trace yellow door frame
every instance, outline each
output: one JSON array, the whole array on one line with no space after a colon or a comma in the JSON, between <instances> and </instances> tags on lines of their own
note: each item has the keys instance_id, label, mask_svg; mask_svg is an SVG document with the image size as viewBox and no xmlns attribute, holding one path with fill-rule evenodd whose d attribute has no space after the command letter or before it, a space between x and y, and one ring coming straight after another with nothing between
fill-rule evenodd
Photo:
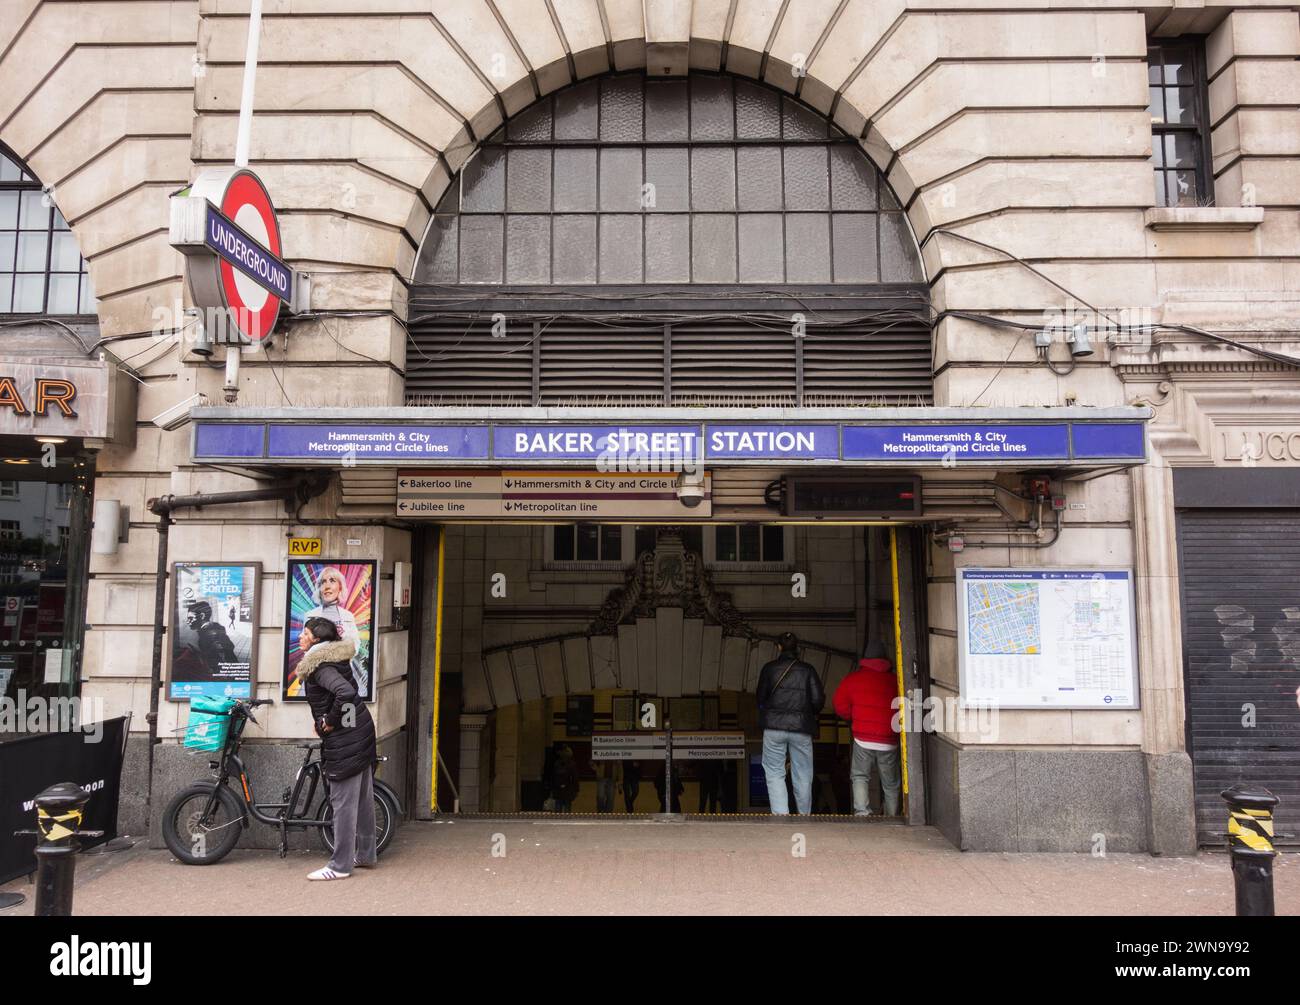
<instances>
[{"instance_id":1,"label":"yellow door frame","mask_svg":"<svg viewBox=\"0 0 1300 1005\"><path fill-rule=\"evenodd\" d=\"M437 576L435 607L435 631L431 744L431 815L438 812L437 798L439 770L438 758L440 717L440 681L442 657L444 594L445 547L447 529L445 524L438 527Z\"/></svg>"}]
</instances>

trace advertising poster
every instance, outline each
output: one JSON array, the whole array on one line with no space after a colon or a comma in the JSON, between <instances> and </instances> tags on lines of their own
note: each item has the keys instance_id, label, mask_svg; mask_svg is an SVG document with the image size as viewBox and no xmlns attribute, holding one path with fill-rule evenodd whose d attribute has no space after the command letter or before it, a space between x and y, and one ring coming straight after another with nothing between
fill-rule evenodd
<instances>
[{"instance_id":1,"label":"advertising poster","mask_svg":"<svg viewBox=\"0 0 1300 1005\"><path fill-rule=\"evenodd\" d=\"M313 559L289 559L287 570L286 626L283 700L305 700L301 683L296 677L296 667L303 654L299 644L304 622L315 617L325 617L338 627L340 637L352 640L358 648L350 666L362 700L374 701L374 597L378 574L377 563L371 560L357 561L336 561Z\"/></svg>"},{"instance_id":2,"label":"advertising poster","mask_svg":"<svg viewBox=\"0 0 1300 1005\"><path fill-rule=\"evenodd\" d=\"M173 597L171 645L171 669L168 688L168 700L188 700L196 696L245 698L252 697L256 655L259 564L176 563L173 567Z\"/></svg>"}]
</instances>

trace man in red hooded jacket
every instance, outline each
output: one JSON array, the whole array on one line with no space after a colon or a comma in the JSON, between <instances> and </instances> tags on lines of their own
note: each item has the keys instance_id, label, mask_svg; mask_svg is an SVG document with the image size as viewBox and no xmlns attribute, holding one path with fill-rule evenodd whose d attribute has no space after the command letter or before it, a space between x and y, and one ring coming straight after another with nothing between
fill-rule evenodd
<instances>
[{"instance_id":1,"label":"man in red hooded jacket","mask_svg":"<svg viewBox=\"0 0 1300 1005\"><path fill-rule=\"evenodd\" d=\"M882 642L874 641L868 644L857 670L845 677L834 694L833 703L836 715L851 722L853 742L850 776L855 816L870 815L869 782L873 763L880 776L885 815L896 816L900 810L900 773L899 738L893 727L894 701L897 696L897 682Z\"/></svg>"}]
</instances>

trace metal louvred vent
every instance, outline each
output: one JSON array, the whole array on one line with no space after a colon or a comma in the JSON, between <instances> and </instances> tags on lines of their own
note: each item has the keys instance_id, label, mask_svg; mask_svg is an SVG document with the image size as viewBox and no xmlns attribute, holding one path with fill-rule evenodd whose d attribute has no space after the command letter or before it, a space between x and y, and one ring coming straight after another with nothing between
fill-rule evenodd
<instances>
[{"instance_id":1,"label":"metal louvred vent","mask_svg":"<svg viewBox=\"0 0 1300 1005\"><path fill-rule=\"evenodd\" d=\"M932 402L930 331L919 322L884 324L858 318L849 323L805 324L797 332L780 320L708 316L662 319L651 316L632 319L591 316L510 317L494 338L491 313L472 317L444 315L412 324L407 359L407 403L414 405L515 405L570 406L593 405L746 407L769 406L799 407L907 404L922 405Z\"/></svg>"},{"instance_id":2,"label":"metal louvred vent","mask_svg":"<svg viewBox=\"0 0 1300 1005\"><path fill-rule=\"evenodd\" d=\"M664 337L662 324L610 324L560 319L540 324L540 394L537 404L551 406L573 404L616 396L654 400L662 394L664 378Z\"/></svg>"},{"instance_id":3,"label":"metal louvred vent","mask_svg":"<svg viewBox=\"0 0 1300 1005\"><path fill-rule=\"evenodd\" d=\"M675 325L671 334L671 398L674 405L708 404L726 402L793 406L797 403L796 345L792 332L766 329L752 324L710 321Z\"/></svg>"},{"instance_id":4,"label":"metal louvred vent","mask_svg":"<svg viewBox=\"0 0 1300 1005\"><path fill-rule=\"evenodd\" d=\"M808 332L803 343L803 388L805 405L834 404L864 398L895 399L903 395L921 405L932 402L931 353L929 333L924 330L891 329L880 331L867 325Z\"/></svg>"},{"instance_id":5,"label":"metal louvred vent","mask_svg":"<svg viewBox=\"0 0 1300 1005\"><path fill-rule=\"evenodd\" d=\"M491 318L453 318L422 322L418 334L413 334L408 344L405 392L408 404L435 403L489 404L526 406L532 404L534 392L533 325L532 321L508 320L501 334L494 337Z\"/></svg>"}]
</instances>

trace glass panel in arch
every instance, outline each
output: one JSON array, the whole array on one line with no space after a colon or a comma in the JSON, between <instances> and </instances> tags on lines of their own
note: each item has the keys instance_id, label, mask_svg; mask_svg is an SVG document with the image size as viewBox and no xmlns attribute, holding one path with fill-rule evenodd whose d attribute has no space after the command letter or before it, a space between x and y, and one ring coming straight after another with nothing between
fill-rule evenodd
<instances>
[{"instance_id":1,"label":"glass panel in arch","mask_svg":"<svg viewBox=\"0 0 1300 1005\"><path fill-rule=\"evenodd\" d=\"M15 279L12 311L16 313L30 313L42 311L43 307L46 277L44 273L38 274L17 274Z\"/></svg>"},{"instance_id":2,"label":"glass panel in arch","mask_svg":"<svg viewBox=\"0 0 1300 1005\"><path fill-rule=\"evenodd\" d=\"M15 182L20 180L22 173L17 164L7 156L0 154L0 182Z\"/></svg>"},{"instance_id":3,"label":"glass panel in arch","mask_svg":"<svg viewBox=\"0 0 1300 1005\"><path fill-rule=\"evenodd\" d=\"M598 97L597 82L593 80L561 91L555 95L554 134L556 140L597 140L599 98Z\"/></svg>"},{"instance_id":4,"label":"glass panel in arch","mask_svg":"<svg viewBox=\"0 0 1300 1005\"><path fill-rule=\"evenodd\" d=\"M461 184L462 212L502 212L505 207L505 150L485 147L469 160L462 171Z\"/></svg>"},{"instance_id":5,"label":"glass panel in arch","mask_svg":"<svg viewBox=\"0 0 1300 1005\"><path fill-rule=\"evenodd\" d=\"M767 282L783 282L785 278L783 248L782 214L767 214L740 214L739 219L739 281L744 283Z\"/></svg>"},{"instance_id":6,"label":"glass panel in arch","mask_svg":"<svg viewBox=\"0 0 1300 1005\"><path fill-rule=\"evenodd\" d=\"M458 215L440 215L433 217L420 252L420 261L416 271L419 278L426 282L439 283L455 283L457 279L458 255Z\"/></svg>"},{"instance_id":7,"label":"glass panel in arch","mask_svg":"<svg viewBox=\"0 0 1300 1005\"><path fill-rule=\"evenodd\" d=\"M691 152L691 208L697 211L727 211L736 209L736 186L735 151L731 146L695 148Z\"/></svg>"},{"instance_id":8,"label":"glass panel in arch","mask_svg":"<svg viewBox=\"0 0 1300 1005\"><path fill-rule=\"evenodd\" d=\"M642 260L642 217L634 215L610 215L601 215L599 222L599 282L604 283L639 283L643 281Z\"/></svg>"},{"instance_id":9,"label":"glass panel in arch","mask_svg":"<svg viewBox=\"0 0 1300 1005\"><path fill-rule=\"evenodd\" d=\"M467 283L500 283L502 279L503 253L503 218L499 216L487 216L465 215L460 218L460 281Z\"/></svg>"},{"instance_id":10,"label":"glass panel in arch","mask_svg":"<svg viewBox=\"0 0 1300 1005\"><path fill-rule=\"evenodd\" d=\"M735 86L736 122L737 136L742 139L779 139L781 134L780 96L770 89L747 81L737 80Z\"/></svg>"},{"instance_id":11,"label":"glass panel in arch","mask_svg":"<svg viewBox=\"0 0 1300 1005\"><path fill-rule=\"evenodd\" d=\"M837 213L832 215L832 247L833 281L837 283L874 283L879 281L876 226L876 213Z\"/></svg>"},{"instance_id":12,"label":"glass panel in arch","mask_svg":"<svg viewBox=\"0 0 1300 1005\"><path fill-rule=\"evenodd\" d=\"M633 212L641 209L642 163L642 151L638 148L605 148L600 151L600 210L606 212Z\"/></svg>"},{"instance_id":13,"label":"glass panel in arch","mask_svg":"<svg viewBox=\"0 0 1300 1005\"><path fill-rule=\"evenodd\" d=\"M597 250L597 217L593 215L558 215L553 218L553 237L554 247L552 281L557 284L594 284L597 280L596 254Z\"/></svg>"},{"instance_id":14,"label":"glass panel in arch","mask_svg":"<svg viewBox=\"0 0 1300 1005\"><path fill-rule=\"evenodd\" d=\"M729 78L700 76L691 78L691 136L693 140L731 140L734 136L734 113L731 86Z\"/></svg>"},{"instance_id":15,"label":"glass panel in arch","mask_svg":"<svg viewBox=\"0 0 1300 1005\"><path fill-rule=\"evenodd\" d=\"M831 207L838 210L871 210L877 208L877 177L873 166L857 147L844 144L830 146L831 181Z\"/></svg>"},{"instance_id":16,"label":"glass panel in arch","mask_svg":"<svg viewBox=\"0 0 1300 1005\"><path fill-rule=\"evenodd\" d=\"M79 298L79 313L86 314L96 313L97 307L92 285L88 274L82 271Z\"/></svg>"},{"instance_id":17,"label":"glass panel in arch","mask_svg":"<svg viewBox=\"0 0 1300 1005\"><path fill-rule=\"evenodd\" d=\"M50 259L50 270L58 272L70 272L79 271L81 258L77 242L71 233L67 231L60 232L56 231L53 236Z\"/></svg>"},{"instance_id":18,"label":"glass panel in arch","mask_svg":"<svg viewBox=\"0 0 1300 1005\"><path fill-rule=\"evenodd\" d=\"M551 151L546 149L514 148L508 151L507 172L507 210L513 213L538 213L549 212L551 208Z\"/></svg>"},{"instance_id":19,"label":"glass panel in arch","mask_svg":"<svg viewBox=\"0 0 1300 1005\"><path fill-rule=\"evenodd\" d=\"M554 152L554 211L559 212L591 212L597 209L597 150L589 148L557 148Z\"/></svg>"},{"instance_id":20,"label":"glass panel in arch","mask_svg":"<svg viewBox=\"0 0 1300 1005\"><path fill-rule=\"evenodd\" d=\"M21 192L19 216L19 224L22 229L37 229L43 231L47 230L49 226L49 207L43 204L44 193L40 191L31 190Z\"/></svg>"},{"instance_id":21,"label":"glass panel in arch","mask_svg":"<svg viewBox=\"0 0 1300 1005\"><path fill-rule=\"evenodd\" d=\"M508 136L511 141L527 142L550 141L552 134L551 100L546 98L515 116L508 122Z\"/></svg>"},{"instance_id":22,"label":"glass panel in arch","mask_svg":"<svg viewBox=\"0 0 1300 1005\"><path fill-rule=\"evenodd\" d=\"M653 196L653 200L645 208L663 212L682 212L690 209L690 165L689 152L686 147L668 147L664 148L648 147L645 152L645 181L654 187L646 193Z\"/></svg>"},{"instance_id":23,"label":"glass panel in arch","mask_svg":"<svg viewBox=\"0 0 1300 1005\"><path fill-rule=\"evenodd\" d=\"M789 213L785 219L786 263L787 281L793 283L827 283L831 280L829 215L822 213Z\"/></svg>"},{"instance_id":24,"label":"glass panel in arch","mask_svg":"<svg viewBox=\"0 0 1300 1005\"><path fill-rule=\"evenodd\" d=\"M51 274L49 281L49 290L46 310L51 314L75 314L78 310L78 282L80 278L78 274Z\"/></svg>"},{"instance_id":25,"label":"glass panel in arch","mask_svg":"<svg viewBox=\"0 0 1300 1005\"><path fill-rule=\"evenodd\" d=\"M920 282L922 278L910 229L902 212L893 212L879 214L881 282Z\"/></svg>"},{"instance_id":26,"label":"glass panel in arch","mask_svg":"<svg viewBox=\"0 0 1300 1005\"><path fill-rule=\"evenodd\" d=\"M809 145L783 148L785 201L786 208L792 210L829 210L827 148L821 145Z\"/></svg>"},{"instance_id":27,"label":"glass panel in arch","mask_svg":"<svg viewBox=\"0 0 1300 1005\"><path fill-rule=\"evenodd\" d=\"M737 168L737 208L743 212L781 210L783 206L781 149L775 146L742 146L736 148Z\"/></svg>"},{"instance_id":28,"label":"glass panel in arch","mask_svg":"<svg viewBox=\"0 0 1300 1005\"><path fill-rule=\"evenodd\" d=\"M551 217L547 215L512 215L507 217L506 248L506 283L545 284L551 282Z\"/></svg>"},{"instance_id":29,"label":"glass panel in arch","mask_svg":"<svg viewBox=\"0 0 1300 1005\"><path fill-rule=\"evenodd\" d=\"M646 244L645 281L649 283L690 282L690 218L684 214L650 214L645 216Z\"/></svg>"},{"instance_id":30,"label":"glass panel in arch","mask_svg":"<svg viewBox=\"0 0 1300 1005\"><path fill-rule=\"evenodd\" d=\"M825 140L828 135L827 121L792 99L787 97L782 97L782 120L783 138L788 141L793 140Z\"/></svg>"},{"instance_id":31,"label":"glass panel in arch","mask_svg":"<svg viewBox=\"0 0 1300 1005\"><path fill-rule=\"evenodd\" d=\"M599 136L602 142L640 142L643 138L643 119L644 101L642 91L642 80L640 76L629 75L603 79L601 84Z\"/></svg>"},{"instance_id":32,"label":"glass panel in arch","mask_svg":"<svg viewBox=\"0 0 1300 1005\"><path fill-rule=\"evenodd\" d=\"M645 139L652 142L683 141L689 139L689 112L687 83L683 80L651 80L646 82L645 95Z\"/></svg>"},{"instance_id":33,"label":"glass panel in arch","mask_svg":"<svg viewBox=\"0 0 1300 1005\"><path fill-rule=\"evenodd\" d=\"M39 271L44 272L46 268L49 239L48 233L44 231L33 231L31 232L20 232L17 249L17 268L22 271Z\"/></svg>"},{"instance_id":34,"label":"glass panel in arch","mask_svg":"<svg viewBox=\"0 0 1300 1005\"><path fill-rule=\"evenodd\" d=\"M452 214L460 211L460 187L457 180L453 180L446 188L436 206L435 213L440 214Z\"/></svg>"},{"instance_id":35,"label":"glass panel in arch","mask_svg":"<svg viewBox=\"0 0 1300 1005\"><path fill-rule=\"evenodd\" d=\"M720 283L735 282L737 278L736 233L736 216L732 214L694 214L692 218L692 276L695 283Z\"/></svg>"}]
</instances>

